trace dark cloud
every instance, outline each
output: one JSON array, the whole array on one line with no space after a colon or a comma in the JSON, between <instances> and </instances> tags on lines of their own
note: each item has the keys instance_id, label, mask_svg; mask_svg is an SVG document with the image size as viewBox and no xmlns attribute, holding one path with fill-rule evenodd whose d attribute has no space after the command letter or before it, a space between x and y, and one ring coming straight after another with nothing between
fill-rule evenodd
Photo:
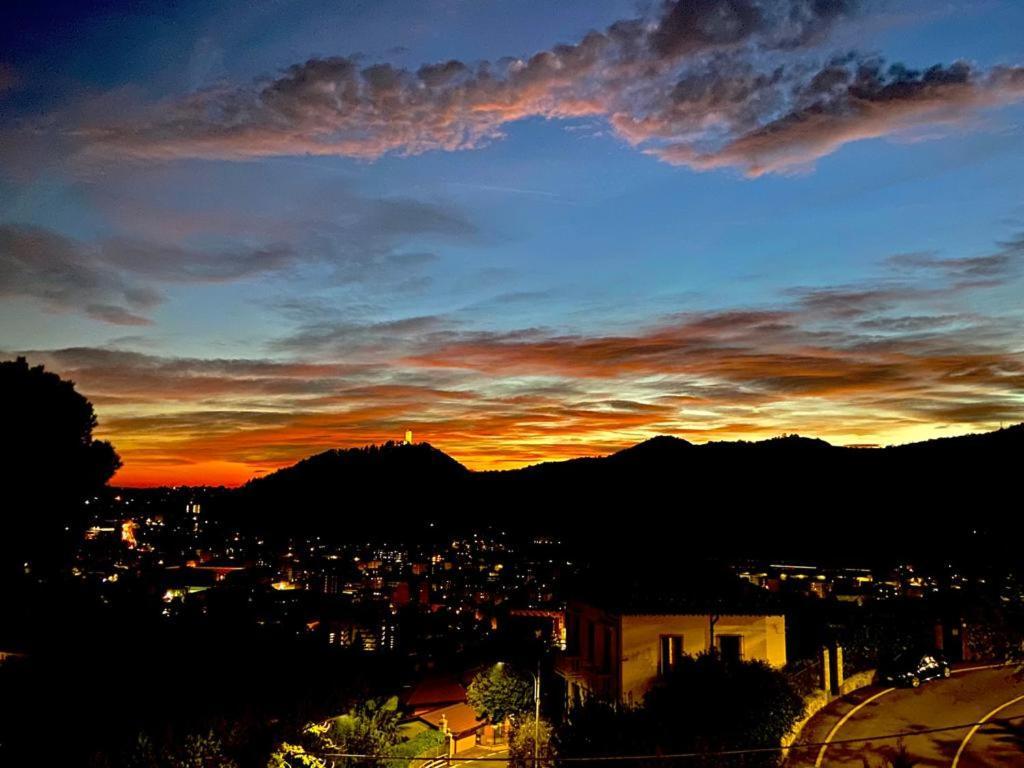
<instances>
[{"instance_id":1,"label":"dark cloud","mask_svg":"<svg viewBox=\"0 0 1024 768\"><path fill-rule=\"evenodd\" d=\"M435 149L454 150L477 147L500 136L506 124L530 116L553 118L604 116L629 141L679 139L684 124L699 125L724 119L707 113L708 101L680 98L680 83L713 56L731 70L752 69L764 52L784 52L821 42L837 21L855 12L853 0L687 0L663 3L653 17L621 20L572 44L560 44L525 59L507 58L474 64L452 60L408 70L385 63L364 66L354 57L339 56L313 59L287 68L280 76L240 88L222 87L196 92L180 100L159 104L139 119L96 121L87 128L94 148L107 147L141 157L246 157L289 154L323 154L375 158L387 153L414 154ZM764 84L753 71L747 94L755 101L732 112L757 113ZM692 108L683 120L680 113L687 102ZM677 113L671 120L663 113L670 108Z\"/></svg>"},{"instance_id":2,"label":"dark cloud","mask_svg":"<svg viewBox=\"0 0 1024 768\"><path fill-rule=\"evenodd\" d=\"M148 322L140 313L152 308L163 299L160 294L127 278L105 261L102 250L87 246L38 227L10 225L0 225L0 295L8 297L27 297L40 301L53 310L85 313L93 318L121 325L140 325Z\"/></svg>"},{"instance_id":3,"label":"dark cloud","mask_svg":"<svg viewBox=\"0 0 1024 768\"><path fill-rule=\"evenodd\" d=\"M849 56L834 60L808 78L794 73L786 76L789 108L780 117L769 113L758 116L756 127L739 134L732 134L720 145L702 149L699 142L675 142L650 150L665 160L701 169L731 166L743 168L750 176L804 167L849 142L887 136L921 126L960 124L984 108L1004 105L1024 99L1024 67L998 67L988 71L977 71L965 62L935 66L920 73L895 64L886 68L882 62Z\"/></svg>"},{"instance_id":4,"label":"dark cloud","mask_svg":"<svg viewBox=\"0 0 1024 768\"><path fill-rule=\"evenodd\" d=\"M765 27L766 17L761 5L750 0L687 0L682 2L667 3L664 13L650 36L650 45L660 56L671 57L689 55L719 46L736 44L749 39Z\"/></svg>"},{"instance_id":5,"label":"dark cloud","mask_svg":"<svg viewBox=\"0 0 1024 768\"><path fill-rule=\"evenodd\" d=\"M286 247L215 252L195 251L178 247L116 239L88 243L71 239L42 228L9 224L0 226L0 295L37 299L52 310L81 313L98 320L118 325L142 325L150 322L143 314L163 301L163 294L149 285L152 281L180 283L216 282L246 278L285 268L295 263L296 255Z\"/></svg>"},{"instance_id":6,"label":"dark cloud","mask_svg":"<svg viewBox=\"0 0 1024 768\"><path fill-rule=\"evenodd\" d=\"M239 248L217 252L197 251L179 247L118 238L102 241L98 247L101 260L112 267L136 276L165 282L194 283L228 282L285 269L296 264L298 256L290 246L281 244L249 249Z\"/></svg>"},{"instance_id":7,"label":"dark cloud","mask_svg":"<svg viewBox=\"0 0 1024 768\"><path fill-rule=\"evenodd\" d=\"M85 314L94 319L111 324L131 326L136 325L140 326L152 324L152 321L145 317L133 313L119 306L98 304L92 304L85 307Z\"/></svg>"},{"instance_id":8,"label":"dark cloud","mask_svg":"<svg viewBox=\"0 0 1024 768\"><path fill-rule=\"evenodd\" d=\"M418 343L427 335L449 329L451 321L444 317L427 315L370 323L364 323L328 317L321 317L304 323L293 333L272 343L271 349L280 352L287 352L304 356L329 354L334 356L355 353L366 355L383 354L394 356Z\"/></svg>"},{"instance_id":9,"label":"dark cloud","mask_svg":"<svg viewBox=\"0 0 1024 768\"><path fill-rule=\"evenodd\" d=\"M155 106L137 119L96 120L86 128L94 152L108 149L144 158L179 157L243 158L276 155L337 155L366 158L478 147L501 136L505 125L524 118L605 117L619 136L668 162L700 169L736 166L752 176L804 167L848 142L886 136L925 125L961 122L976 110L1024 99L1024 67L1000 67L980 72L963 62L916 71L847 53L816 67L807 58L839 22L856 14L855 0L681 0L660 4L652 17L621 20L572 44L560 44L525 59L507 58L475 64L452 60L408 70L385 63L363 66L356 57L317 58L291 66L278 76L244 87L217 87Z\"/></svg>"},{"instance_id":10,"label":"dark cloud","mask_svg":"<svg viewBox=\"0 0 1024 768\"><path fill-rule=\"evenodd\" d=\"M147 312L163 301L161 287L170 284L225 283L285 273L296 280L313 275L320 284L383 283L397 291L421 289L425 270L438 256L425 250L407 250L403 245L412 238L441 239L451 242L474 238L477 229L454 208L401 197L367 198L346 187L334 187L318 207L305 210L310 218L278 219L213 211L194 216L187 211L145 208L132 200L120 214L122 227L134 234L109 237L89 242L73 239L43 228L16 224L0 224L0 295L27 297L41 302L51 310L78 313L112 324L139 325L148 323ZM229 239L242 245L194 247L180 243L225 241ZM109 194L100 201L105 208L116 210L124 198Z\"/></svg>"},{"instance_id":11,"label":"dark cloud","mask_svg":"<svg viewBox=\"0 0 1024 768\"><path fill-rule=\"evenodd\" d=\"M943 258L934 253L925 252L898 254L889 258L886 263L895 270L925 276L937 276L945 280L954 289L959 289L997 285L1020 274L1024 266L1024 232L999 243L995 251L982 255L956 258Z\"/></svg>"}]
</instances>

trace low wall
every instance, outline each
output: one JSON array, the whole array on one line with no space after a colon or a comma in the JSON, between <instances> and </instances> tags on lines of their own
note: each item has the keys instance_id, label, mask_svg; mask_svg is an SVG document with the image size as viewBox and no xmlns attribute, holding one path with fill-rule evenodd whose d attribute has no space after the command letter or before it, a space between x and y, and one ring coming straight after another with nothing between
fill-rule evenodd
<instances>
[{"instance_id":1,"label":"low wall","mask_svg":"<svg viewBox=\"0 0 1024 768\"><path fill-rule=\"evenodd\" d=\"M832 700L828 693L822 690L818 690L804 696L805 714L803 718L795 723L790 733L783 737L780 745L785 748L791 746L799 736L807 722Z\"/></svg>"},{"instance_id":2,"label":"low wall","mask_svg":"<svg viewBox=\"0 0 1024 768\"><path fill-rule=\"evenodd\" d=\"M876 670L871 669L852 675L845 679L840 688L840 695L845 695L873 683L876 676Z\"/></svg>"},{"instance_id":3,"label":"low wall","mask_svg":"<svg viewBox=\"0 0 1024 768\"><path fill-rule=\"evenodd\" d=\"M819 712L835 698L825 691L817 690L803 697L805 708L805 716L794 725L790 733L782 739L781 747L785 748L790 747L799 737L806 724ZM840 688L840 697L871 684L874 680L877 671L872 669L855 674L846 679Z\"/></svg>"}]
</instances>

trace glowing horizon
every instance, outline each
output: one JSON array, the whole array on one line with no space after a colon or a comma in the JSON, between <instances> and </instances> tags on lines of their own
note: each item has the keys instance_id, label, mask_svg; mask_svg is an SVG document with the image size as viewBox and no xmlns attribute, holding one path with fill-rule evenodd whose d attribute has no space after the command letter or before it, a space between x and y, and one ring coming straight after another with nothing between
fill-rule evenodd
<instances>
[{"instance_id":1,"label":"glowing horizon","mask_svg":"<svg viewBox=\"0 0 1024 768\"><path fill-rule=\"evenodd\" d=\"M325 446L280 463L252 465L220 461L200 462L189 466L190 474L182 475L177 467L151 467L135 470L122 455L125 464L115 475L110 484L114 487L139 488L178 487L184 486L239 487L251 480L290 466L298 461L326 450L356 448L382 444L388 441L401 442L392 438ZM599 452L587 449L584 445L564 447L556 453L545 454L539 446L533 458L509 459L499 456L483 455L470 459L461 458L460 454L430 440L420 441L442 451L472 471L512 470L546 462L564 461L576 458L604 456L629 447L643 441L666 433L659 432L643 435L634 440L618 443L613 441L601 443L605 450ZM671 435L695 444L729 440L758 441L794 432L741 433L729 438L716 433L706 440L696 433ZM912 431L893 442L867 442L847 443L826 441L841 447L873 448L936 438L926 427L922 429L920 438L914 439ZM941 433L942 438L974 433L971 428ZM112 438L101 431L97 435L102 439ZM803 437L814 438L818 436L796 432ZM187 479L193 476L200 478L194 481Z\"/></svg>"}]
</instances>

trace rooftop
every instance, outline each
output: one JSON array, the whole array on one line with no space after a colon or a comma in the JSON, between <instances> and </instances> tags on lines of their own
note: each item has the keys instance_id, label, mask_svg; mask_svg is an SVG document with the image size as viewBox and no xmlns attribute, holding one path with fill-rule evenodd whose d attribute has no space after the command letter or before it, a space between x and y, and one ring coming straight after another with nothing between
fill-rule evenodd
<instances>
[{"instance_id":1,"label":"rooftop","mask_svg":"<svg viewBox=\"0 0 1024 768\"><path fill-rule=\"evenodd\" d=\"M472 731L481 726L484 722L483 718L478 718L472 707L464 703L458 703L425 712L417 716L421 720L441 730L442 721L446 722L449 730L458 736Z\"/></svg>"}]
</instances>

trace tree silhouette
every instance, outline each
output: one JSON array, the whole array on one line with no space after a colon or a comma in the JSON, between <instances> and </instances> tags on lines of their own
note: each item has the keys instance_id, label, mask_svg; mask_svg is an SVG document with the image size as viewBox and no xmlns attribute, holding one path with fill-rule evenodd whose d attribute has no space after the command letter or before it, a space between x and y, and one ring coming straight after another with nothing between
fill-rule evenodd
<instances>
[{"instance_id":1,"label":"tree silhouette","mask_svg":"<svg viewBox=\"0 0 1024 768\"><path fill-rule=\"evenodd\" d=\"M559 753L564 757L586 757L605 754L665 754L695 752L707 754L691 763L695 766L741 765L745 768L775 768L779 755L774 749L804 713L804 702L781 673L758 661L724 661L715 654L703 654L696 657L684 656L677 667L647 694L641 706L615 708L599 702L587 703L571 711L558 736ZM763 748L767 751L750 753L728 763L714 753L730 750Z\"/></svg>"},{"instance_id":2,"label":"tree silhouette","mask_svg":"<svg viewBox=\"0 0 1024 768\"><path fill-rule=\"evenodd\" d=\"M467 702L480 717L486 717L493 723L501 723L508 719L529 711L533 706L533 687L531 683L502 664L498 664L478 674L467 689Z\"/></svg>"},{"instance_id":3,"label":"tree silhouette","mask_svg":"<svg viewBox=\"0 0 1024 768\"><path fill-rule=\"evenodd\" d=\"M0 400L6 407L4 420L7 455L3 462L0 488L7 500L4 533L0 538L0 571L31 561L33 567L57 560L66 542L82 522L82 502L102 488L120 465L120 459L109 442L94 440L92 434L97 422L91 403L75 390L73 382L64 380L40 366L30 367L23 356L13 361L0 362Z\"/></svg>"}]
</instances>

